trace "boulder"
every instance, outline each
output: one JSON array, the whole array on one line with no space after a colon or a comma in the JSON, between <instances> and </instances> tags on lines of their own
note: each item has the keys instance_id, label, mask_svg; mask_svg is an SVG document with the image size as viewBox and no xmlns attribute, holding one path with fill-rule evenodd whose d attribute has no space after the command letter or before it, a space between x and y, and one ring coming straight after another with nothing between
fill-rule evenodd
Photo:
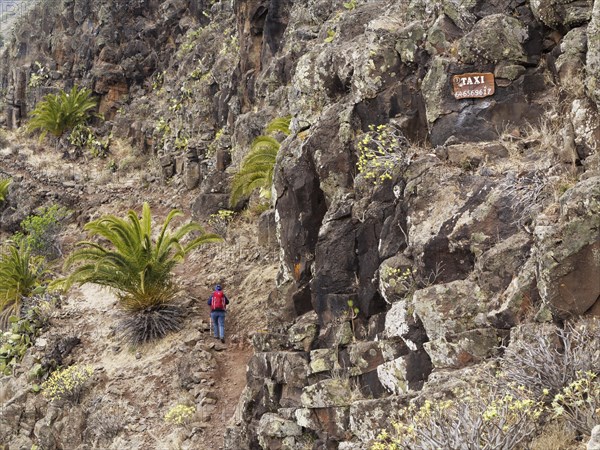
<instances>
[{"instance_id":1,"label":"boulder","mask_svg":"<svg viewBox=\"0 0 600 450\"><path fill-rule=\"evenodd\" d=\"M422 88L426 109L426 117L429 123L433 123L441 116L449 113L452 111L451 107L454 102L451 100L450 93L448 72L448 67L450 63L448 59L437 55L433 59L429 70L423 80Z\"/></svg>"},{"instance_id":2,"label":"boulder","mask_svg":"<svg viewBox=\"0 0 600 450\"><path fill-rule=\"evenodd\" d=\"M406 63L411 63L415 62L417 52L426 36L426 31L421 22L412 22L403 28L399 33L399 37L395 47L396 50L400 56L401 60Z\"/></svg>"},{"instance_id":3,"label":"boulder","mask_svg":"<svg viewBox=\"0 0 600 450\"><path fill-rule=\"evenodd\" d=\"M511 280L508 286L495 302L494 308L488 315L488 319L494 327L504 329L509 329L524 321L528 317L535 313L535 309L538 304L540 299L536 279L536 263L534 258L529 258L525 264L521 266L516 275Z\"/></svg>"},{"instance_id":4,"label":"boulder","mask_svg":"<svg viewBox=\"0 0 600 450\"><path fill-rule=\"evenodd\" d=\"M385 363L377 368L378 377L382 385L390 392L397 395L406 393L409 389L408 386L406 372L406 363L405 358L398 358L396 359Z\"/></svg>"},{"instance_id":5,"label":"boulder","mask_svg":"<svg viewBox=\"0 0 600 450\"><path fill-rule=\"evenodd\" d=\"M397 395L406 393L411 390L415 391L421 388L431 372L432 366L430 358L428 354L422 350L411 352L406 355L384 363L377 367L377 375L380 382L390 393Z\"/></svg>"},{"instance_id":6,"label":"boulder","mask_svg":"<svg viewBox=\"0 0 600 450\"><path fill-rule=\"evenodd\" d=\"M600 142L600 117L598 111L598 106L589 98L586 97L578 99L574 99L571 105L570 118L573 131L573 138L577 154L577 159L583 161L595 153L597 142Z\"/></svg>"},{"instance_id":7,"label":"boulder","mask_svg":"<svg viewBox=\"0 0 600 450\"><path fill-rule=\"evenodd\" d=\"M560 199L560 218L557 224L535 226L535 255L537 263L537 274L538 286L541 298L553 310L555 317L564 318L582 315L589 311L597 311L596 305L600 298L600 257L600 235L598 231L600 224L600 177L592 177L581 182L565 192Z\"/></svg>"},{"instance_id":8,"label":"boulder","mask_svg":"<svg viewBox=\"0 0 600 450\"><path fill-rule=\"evenodd\" d=\"M336 349L318 349L310 352L310 370L311 374L323 372L330 371L338 367L338 353Z\"/></svg>"},{"instance_id":9,"label":"boulder","mask_svg":"<svg viewBox=\"0 0 600 450\"><path fill-rule=\"evenodd\" d=\"M303 408L295 410L295 415L296 423L300 426L321 433L325 432L331 438L335 440L341 440L349 437L349 407L330 407L328 408L319 408L313 409Z\"/></svg>"},{"instance_id":10,"label":"boulder","mask_svg":"<svg viewBox=\"0 0 600 450\"><path fill-rule=\"evenodd\" d=\"M292 347L297 350L309 351L311 348L319 332L318 317L314 310L299 317L293 325L288 329L288 340Z\"/></svg>"},{"instance_id":11,"label":"boulder","mask_svg":"<svg viewBox=\"0 0 600 450\"><path fill-rule=\"evenodd\" d=\"M347 360L344 365L351 376L355 376L373 371L381 364L385 361L383 355L379 342L356 342L347 347Z\"/></svg>"},{"instance_id":12,"label":"boulder","mask_svg":"<svg viewBox=\"0 0 600 450\"><path fill-rule=\"evenodd\" d=\"M591 98L595 101L597 108L600 109L600 2L594 2L591 20L587 28L587 34L588 46L586 62L586 85Z\"/></svg>"},{"instance_id":13,"label":"boulder","mask_svg":"<svg viewBox=\"0 0 600 450\"><path fill-rule=\"evenodd\" d=\"M350 406L360 393L354 390L348 378L330 378L307 386L303 388L301 399L302 406L306 408L317 408L340 407Z\"/></svg>"},{"instance_id":14,"label":"boulder","mask_svg":"<svg viewBox=\"0 0 600 450\"><path fill-rule=\"evenodd\" d=\"M257 235L259 244L265 246L271 246L277 243L276 229L275 214L275 210L269 210L262 213L259 217L257 228Z\"/></svg>"},{"instance_id":15,"label":"boulder","mask_svg":"<svg viewBox=\"0 0 600 450\"><path fill-rule=\"evenodd\" d=\"M463 332L486 326L487 298L478 285L471 281L465 280L460 280L449 283L434 286L416 291L413 298L413 305L415 313L421 320L430 340L449 338Z\"/></svg>"},{"instance_id":16,"label":"boulder","mask_svg":"<svg viewBox=\"0 0 600 450\"><path fill-rule=\"evenodd\" d=\"M252 335L252 344L255 352L269 352L283 350L287 348L288 342L285 336L278 332L268 332L257 332Z\"/></svg>"},{"instance_id":17,"label":"boulder","mask_svg":"<svg viewBox=\"0 0 600 450\"><path fill-rule=\"evenodd\" d=\"M430 357L434 367L438 368L451 366L459 368L467 365L476 363L492 355L499 344L495 330L487 328L488 299L476 283L466 280L461 280L450 283L430 287L415 292L413 299L413 305L415 313L420 319L430 341L423 344Z\"/></svg>"},{"instance_id":18,"label":"boulder","mask_svg":"<svg viewBox=\"0 0 600 450\"><path fill-rule=\"evenodd\" d=\"M431 359L431 363L436 369L441 368L461 368L470 365L476 364L495 355L501 344L501 342L495 330L490 328L482 328L463 332L448 338L438 338L424 344L424 348Z\"/></svg>"},{"instance_id":19,"label":"boulder","mask_svg":"<svg viewBox=\"0 0 600 450\"><path fill-rule=\"evenodd\" d=\"M586 27L578 27L568 32L563 38L560 45L561 53L555 63L562 85L567 89L578 89L583 88L584 84L582 77L586 56L587 46L587 40ZM577 92L572 93L577 94Z\"/></svg>"},{"instance_id":20,"label":"boulder","mask_svg":"<svg viewBox=\"0 0 600 450\"><path fill-rule=\"evenodd\" d=\"M248 380L254 379L261 380L266 378L271 379L277 383L299 387L303 387L306 383L309 372L308 359L308 354L301 352L289 352L282 351L278 352L258 353L252 356L248 364L248 369L247 376Z\"/></svg>"},{"instance_id":21,"label":"boulder","mask_svg":"<svg viewBox=\"0 0 600 450\"><path fill-rule=\"evenodd\" d=\"M557 29L564 28L569 29L582 24L586 23L590 20L592 13L592 4L585 0L531 0L530 5L531 9L535 17L546 25Z\"/></svg>"},{"instance_id":22,"label":"boulder","mask_svg":"<svg viewBox=\"0 0 600 450\"><path fill-rule=\"evenodd\" d=\"M586 449L587 450L600 450L600 425L597 425L592 429L590 439L587 444Z\"/></svg>"},{"instance_id":23,"label":"boulder","mask_svg":"<svg viewBox=\"0 0 600 450\"><path fill-rule=\"evenodd\" d=\"M319 347L325 347L334 348L348 345L350 343L355 339L355 336L350 321L345 321L341 322L332 322L325 327L321 327L318 342Z\"/></svg>"},{"instance_id":24,"label":"boulder","mask_svg":"<svg viewBox=\"0 0 600 450\"><path fill-rule=\"evenodd\" d=\"M198 161L186 161L184 167L183 178L185 186L188 190L192 190L196 188L200 182L201 174L201 169L200 165Z\"/></svg>"},{"instance_id":25,"label":"boulder","mask_svg":"<svg viewBox=\"0 0 600 450\"><path fill-rule=\"evenodd\" d=\"M450 51L453 42L463 36L463 33L450 18L445 14L441 14L427 31L427 47L429 52L433 54L434 53L442 54Z\"/></svg>"},{"instance_id":26,"label":"boulder","mask_svg":"<svg viewBox=\"0 0 600 450\"><path fill-rule=\"evenodd\" d=\"M271 449L275 450L289 448L291 447L284 445L283 441L290 442L288 438L298 437L302 435L302 428L293 421L284 419L273 413L266 413L261 417L257 431L259 442L263 449Z\"/></svg>"},{"instance_id":27,"label":"boulder","mask_svg":"<svg viewBox=\"0 0 600 450\"><path fill-rule=\"evenodd\" d=\"M497 63L501 61L506 61L516 63L526 63L528 58L524 50L523 45L529 37L527 27L517 19L504 14L493 14L482 18L476 23L472 30L461 39L459 46L459 55L465 63L484 62Z\"/></svg>"},{"instance_id":28,"label":"boulder","mask_svg":"<svg viewBox=\"0 0 600 450\"><path fill-rule=\"evenodd\" d=\"M403 408L407 406L412 395L403 395L401 396L392 396L385 398L373 400L362 400L353 402L350 408L350 430L361 442L368 443L377 437L381 430L388 428L393 421L399 419L397 413Z\"/></svg>"},{"instance_id":29,"label":"boulder","mask_svg":"<svg viewBox=\"0 0 600 450\"><path fill-rule=\"evenodd\" d=\"M482 290L490 295L504 291L515 277L519 275L522 267L527 260L532 246L532 241L530 236L523 232L519 232L498 243L490 249L479 255L475 268L475 275L478 285Z\"/></svg>"},{"instance_id":30,"label":"boulder","mask_svg":"<svg viewBox=\"0 0 600 450\"><path fill-rule=\"evenodd\" d=\"M195 220L207 220L210 215L216 213L222 209L227 209L229 205L229 194L213 193L199 194L191 205L191 211Z\"/></svg>"}]
</instances>

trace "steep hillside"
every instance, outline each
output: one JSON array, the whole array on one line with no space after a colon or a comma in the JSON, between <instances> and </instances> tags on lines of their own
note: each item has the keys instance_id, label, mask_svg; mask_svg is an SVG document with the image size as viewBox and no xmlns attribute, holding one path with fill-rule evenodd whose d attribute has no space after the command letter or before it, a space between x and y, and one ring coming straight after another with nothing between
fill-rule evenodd
<instances>
[{"instance_id":1,"label":"steep hillside","mask_svg":"<svg viewBox=\"0 0 600 450\"><path fill-rule=\"evenodd\" d=\"M189 296L204 298L210 285L225 280L239 299L230 323L242 342L251 335L253 348L243 391L222 445L228 449L370 448L381 429L393 430L392 421L403 420L402 407L436 397L460 400L470 385L475 397L500 378L485 374L505 371L524 347L556 346L548 355L569 355L568 340L577 335L585 356L572 360L561 370L575 377L576 368L598 373L600 328L591 318L600 316L600 87L600 2L596 1L319 1L294 2L290 0L124 2L42 0L15 29L2 56L0 75L6 128L22 127L30 110L45 94L76 85L88 86L101 100L93 131L108 142L108 160L83 161L65 141L27 151L24 138L3 155L2 171L37 190L46 177L55 188L43 188L44 195L23 195L14 185L0 224L6 235L17 230L19 221L49 199L77 210L65 240L74 242L82 222L103 212L121 213L148 198L160 205L161 214L176 205L201 222L228 206L231 180L254 140L272 119L291 115L290 136L280 136L269 210L254 218L236 220L218 250L203 248L180 275ZM94 443L85 432L112 376L136 375L133 381L161 392L160 408L177 392L189 396L199 412L211 403L201 385L220 381L203 375L194 386L182 373L196 361L207 361L206 374L219 374L203 336L190 332L202 319L198 305L182 300L191 310L186 330L123 362L121 375L108 371L103 347L117 345L118 336L103 335L98 347L85 345L68 360L103 367L77 413L82 421L75 431L61 425L72 417L30 394L11 400L11 429L2 435L10 449L33 442L46 448L159 448L178 439L183 448L217 448L205 440L215 426L174 437L154 413L138 412L135 427L117 431L110 441ZM79 175L62 181L60 170L48 175L31 161L36 154L59 156ZM599 418L595 410L586 425L565 436L561 449L587 438ZM147 395L122 382L129 404L148 407ZM221 399L233 400L241 387L223 383ZM537 389L554 395L574 380L567 377L560 384ZM3 386L25 386L25 376L2 378ZM75 335L86 332L85 319L71 320ZM537 429L523 438L540 442L549 432ZM158 375L139 365L143 363L165 365ZM42 427L57 438L44 441ZM250 211L259 203L256 195L249 200Z\"/></svg>"}]
</instances>

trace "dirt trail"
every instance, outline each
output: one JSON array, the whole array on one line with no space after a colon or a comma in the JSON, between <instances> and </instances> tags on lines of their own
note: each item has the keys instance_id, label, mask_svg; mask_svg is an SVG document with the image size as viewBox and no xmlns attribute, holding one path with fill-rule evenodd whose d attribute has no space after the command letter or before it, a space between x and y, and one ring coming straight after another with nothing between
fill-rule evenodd
<instances>
[{"instance_id":1,"label":"dirt trail","mask_svg":"<svg viewBox=\"0 0 600 450\"><path fill-rule=\"evenodd\" d=\"M184 329L157 342L135 348L123 343L115 329L121 316L115 296L105 289L94 285L87 285L68 293L61 309L56 312L46 338L76 336L82 341L65 360L64 364L90 365L96 369L93 385L83 399L80 415L96 419L118 415L123 426L116 436L106 436L102 443L91 444L97 437L85 437L94 448L106 450L174 450L222 450L226 425L232 417L246 382L246 365L252 354L249 335L265 326L264 305L273 286L278 267L275 248L258 244L255 218L245 217L236 219L229 227L226 242L197 249L175 271L176 281L182 286L181 302L187 313ZM149 201L155 221L159 224L173 207L184 211L181 223L190 218L189 206L196 194L173 184L143 183L143 173L128 173L125 181L105 170L104 162L94 159L82 164L69 162L70 169L66 171L62 160L52 151L41 152L34 144L19 141L14 149L0 152L0 173L19 181L19 199L37 199L30 208L53 203L66 204L75 214L62 235L62 250L66 255L77 241L88 237L81 231L84 223L103 214L124 215L129 208L139 209L143 201ZM206 301L216 283L222 284L232 301L226 324L227 344L222 348L201 325L209 319ZM174 405L195 403L200 417L191 428L177 427L165 422L164 416ZM202 401L206 394L214 398L214 404L205 405ZM194 383L183 386L191 376Z\"/></svg>"},{"instance_id":2,"label":"dirt trail","mask_svg":"<svg viewBox=\"0 0 600 450\"><path fill-rule=\"evenodd\" d=\"M218 409L213 420L215 425L214 432L215 432L214 439L208 439L208 443L207 450L210 449L218 450L223 448L223 439L226 426L234 415L237 404L246 382L246 369L247 363L252 354L251 348L246 347L231 346L225 350L216 354L218 366L215 376L216 386L221 386L217 390L219 394L219 398L217 404Z\"/></svg>"}]
</instances>

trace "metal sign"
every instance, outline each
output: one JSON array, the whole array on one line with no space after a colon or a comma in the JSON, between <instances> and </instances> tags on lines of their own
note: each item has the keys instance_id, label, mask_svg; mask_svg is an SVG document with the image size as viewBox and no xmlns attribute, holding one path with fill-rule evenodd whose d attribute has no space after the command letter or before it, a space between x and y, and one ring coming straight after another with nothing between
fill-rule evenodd
<instances>
[{"instance_id":1,"label":"metal sign","mask_svg":"<svg viewBox=\"0 0 600 450\"><path fill-rule=\"evenodd\" d=\"M477 98L487 97L493 95L495 91L494 76L492 73L466 73L466 74L453 75L452 80L453 93L456 99Z\"/></svg>"}]
</instances>

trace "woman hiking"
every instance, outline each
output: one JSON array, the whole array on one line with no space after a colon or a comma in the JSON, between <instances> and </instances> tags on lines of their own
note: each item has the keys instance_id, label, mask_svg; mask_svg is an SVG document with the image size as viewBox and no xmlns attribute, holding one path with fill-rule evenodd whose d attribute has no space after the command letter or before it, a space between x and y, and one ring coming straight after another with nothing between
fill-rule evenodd
<instances>
[{"instance_id":1,"label":"woman hiking","mask_svg":"<svg viewBox=\"0 0 600 450\"><path fill-rule=\"evenodd\" d=\"M226 307L229 302L228 298L224 293L220 284L217 284L214 291L209 299L207 303L211 308L211 320L213 325L214 335L215 339L220 339L222 343L225 343L225 321Z\"/></svg>"}]
</instances>

